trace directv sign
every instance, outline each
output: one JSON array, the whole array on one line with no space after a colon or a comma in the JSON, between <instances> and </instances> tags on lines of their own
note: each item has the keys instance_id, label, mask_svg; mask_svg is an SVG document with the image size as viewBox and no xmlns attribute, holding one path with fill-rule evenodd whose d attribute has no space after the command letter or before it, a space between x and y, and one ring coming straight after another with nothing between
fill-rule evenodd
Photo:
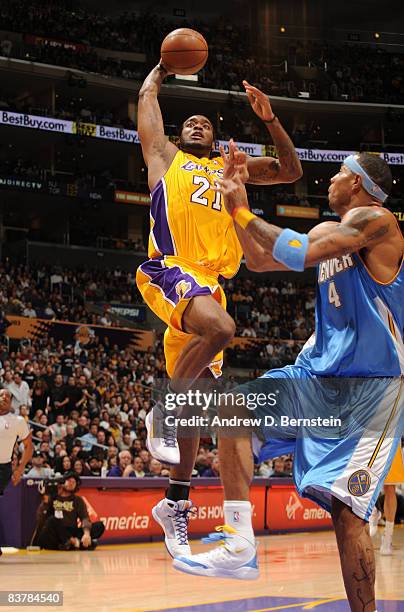
<instances>
[{"instance_id":1,"label":"directv sign","mask_svg":"<svg viewBox=\"0 0 404 612\"><path fill-rule=\"evenodd\" d=\"M0 188L14 189L31 191L32 192L40 192L44 190L46 183L38 179L29 179L17 177L0 177Z\"/></svg>"}]
</instances>

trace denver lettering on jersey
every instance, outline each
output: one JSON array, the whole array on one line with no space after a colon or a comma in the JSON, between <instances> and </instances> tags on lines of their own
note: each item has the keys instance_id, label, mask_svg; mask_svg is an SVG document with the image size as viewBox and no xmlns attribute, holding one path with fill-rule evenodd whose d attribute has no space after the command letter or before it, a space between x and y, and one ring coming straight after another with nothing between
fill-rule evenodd
<instances>
[{"instance_id":1,"label":"denver lettering on jersey","mask_svg":"<svg viewBox=\"0 0 404 612\"><path fill-rule=\"evenodd\" d=\"M215 175L220 178L223 176L223 168L214 169L204 165L196 163L192 161L188 161L184 164L180 168L189 172L192 172L196 170L205 172L208 175Z\"/></svg>"},{"instance_id":2,"label":"denver lettering on jersey","mask_svg":"<svg viewBox=\"0 0 404 612\"><path fill-rule=\"evenodd\" d=\"M331 278L337 274L345 271L350 268L355 267L355 264L351 255L344 255L337 258L333 258L320 263L318 271L318 283L323 283Z\"/></svg>"}]
</instances>

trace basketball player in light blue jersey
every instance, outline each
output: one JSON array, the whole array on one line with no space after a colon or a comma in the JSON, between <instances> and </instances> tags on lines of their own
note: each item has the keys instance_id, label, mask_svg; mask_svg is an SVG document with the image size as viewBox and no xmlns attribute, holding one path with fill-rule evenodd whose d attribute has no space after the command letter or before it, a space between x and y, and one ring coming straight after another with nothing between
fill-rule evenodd
<instances>
[{"instance_id":1,"label":"basketball player in light blue jersey","mask_svg":"<svg viewBox=\"0 0 404 612\"><path fill-rule=\"evenodd\" d=\"M342 221L322 223L305 235L267 223L250 212L244 184L248 176L244 155L231 143L229 157L225 156L224 178L221 184L227 210L233 217L248 267L255 271L290 270L303 271L306 267L317 266L317 296L314 334L300 353L294 365L267 372L262 378L232 390L234 394L242 392L246 401L261 393L279 393L278 405L257 406L252 416L262 418L263 424L254 433L241 431L239 437L221 434L219 440L221 475L225 494L224 513L226 525L210 536L207 541L220 541L221 545L206 553L174 559L174 567L190 574L247 579L258 577L255 540L252 527L249 487L253 474L252 440L259 461L288 452L294 452L294 480L300 495L311 498L331 513L336 533L347 596L353 612L375 612L375 560L368 527L368 520L404 430L404 341L404 241L394 215L382 206L393 183L388 165L378 156L365 153L348 157L331 180L328 203ZM281 427L281 417L296 418L297 424ZM301 421L307 417L313 418L313 424ZM260 95L251 87L250 96ZM275 423L264 423L269 415Z\"/></svg>"}]
</instances>

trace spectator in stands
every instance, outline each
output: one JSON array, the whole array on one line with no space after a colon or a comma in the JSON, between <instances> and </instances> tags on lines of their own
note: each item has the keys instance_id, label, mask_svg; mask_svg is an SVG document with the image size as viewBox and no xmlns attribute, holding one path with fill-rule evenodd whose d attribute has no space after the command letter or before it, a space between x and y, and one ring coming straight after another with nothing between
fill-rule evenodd
<instances>
[{"instance_id":1,"label":"spectator in stands","mask_svg":"<svg viewBox=\"0 0 404 612\"><path fill-rule=\"evenodd\" d=\"M118 440L117 445L120 451L124 450L128 450L131 448L132 444L131 434L130 429L125 428L122 433L122 437Z\"/></svg>"},{"instance_id":2,"label":"spectator in stands","mask_svg":"<svg viewBox=\"0 0 404 612\"><path fill-rule=\"evenodd\" d=\"M149 472L149 468L150 460L151 459L149 451L145 450L147 449L142 449L139 453L139 457L142 459L143 463L143 468L147 474Z\"/></svg>"},{"instance_id":3,"label":"spectator in stands","mask_svg":"<svg viewBox=\"0 0 404 612\"><path fill-rule=\"evenodd\" d=\"M29 387L27 383L22 380L21 371L15 371L12 381L8 384L4 385L10 392L12 396L12 402L11 404L12 410L15 414L19 414L20 406L23 405L31 406L31 399Z\"/></svg>"},{"instance_id":4,"label":"spectator in stands","mask_svg":"<svg viewBox=\"0 0 404 612\"><path fill-rule=\"evenodd\" d=\"M89 465L90 472L89 476L100 477L101 475L103 460L96 456L91 456L88 463Z\"/></svg>"},{"instance_id":5,"label":"spectator in stands","mask_svg":"<svg viewBox=\"0 0 404 612\"><path fill-rule=\"evenodd\" d=\"M266 478L270 477L273 473L273 470L271 466L272 462L268 461L266 461L262 463L257 467L256 472L257 476L258 476Z\"/></svg>"},{"instance_id":6,"label":"spectator in stands","mask_svg":"<svg viewBox=\"0 0 404 612\"><path fill-rule=\"evenodd\" d=\"M34 451L31 462L32 462L32 466L26 475L26 477L33 478L41 478L43 479L50 478L52 474L52 470L48 467L44 467L44 457L40 451Z\"/></svg>"},{"instance_id":7,"label":"spectator in stands","mask_svg":"<svg viewBox=\"0 0 404 612\"><path fill-rule=\"evenodd\" d=\"M204 473L210 466L207 458L205 453L204 452L200 452L197 456L196 458L195 467L197 471L199 476L203 475L203 471Z\"/></svg>"},{"instance_id":8,"label":"spectator in stands","mask_svg":"<svg viewBox=\"0 0 404 612\"><path fill-rule=\"evenodd\" d=\"M98 426L96 422L92 422L90 425L89 431L80 437L82 442L84 451L91 451L94 445L98 444L98 437L97 439L98 431Z\"/></svg>"},{"instance_id":9,"label":"spectator in stands","mask_svg":"<svg viewBox=\"0 0 404 612\"><path fill-rule=\"evenodd\" d=\"M30 413L30 419L36 414L37 410L41 410L43 412L47 409L49 397L48 387L45 381L40 378L34 382L32 389L32 401Z\"/></svg>"},{"instance_id":10,"label":"spectator in stands","mask_svg":"<svg viewBox=\"0 0 404 612\"><path fill-rule=\"evenodd\" d=\"M161 477L162 475L162 471L163 467L161 463L157 460L153 458L150 460L149 471L147 475L149 477Z\"/></svg>"},{"instance_id":11,"label":"spectator in stands","mask_svg":"<svg viewBox=\"0 0 404 612\"><path fill-rule=\"evenodd\" d=\"M83 459L77 458L76 458L73 463L73 471L80 476L88 476L90 475L90 471L88 467L86 465Z\"/></svg>"},{"instance_id":12,"label":"spectator in stands","mask_svg":"<svg viewBox=\"0 0 404 612\"><path fill-rule=\"evenodd\" d=\"M67 405L69 401L69 397L65 386L63 383L63 378L61 374L56 374L53 385L50 392L50 403L54 417L55 418L58 413L62 414L66 416L68 412L67 409Z\"/></svg>"},{"instance_id":13,"label":"spectator in stands","mask_svg":"<svg viewBox=\"0 0 404 612\"><path fill-rule=\"evenodd\" d=\"M202 477L220 477L220 465L219 458L218 456L214 456L211 463L211 467L206 470L202 473Z\"/></svg>"},{"instance_id":14,"label":"spectator in stands","mask_svg":"<svg viewBox=\"0 0 404 612\"><path fill-rule=\"evenodd\" d=\"M292 476L293 468L293 461L291 457L286 457L284 461L284 471L288 476Z\"/></svg>"},{"instance_id":15,"label":"spectator in stands","mask_svg":"<svg viewBox=\"0 0 404 612\"><path fill-rule=\"evenodd\" d=\"M289 474L285 472L285 465L283 457L278 457L273 460L272 465L273 471L271 475L273 477L287 477Z\"/></svg>"},{"instance_id":16,"label":"spectator in stands","mask_svg":"<svg viewBox=\"0 0 404 612\"><path fill-rule=\"evenodd\" d=\"M82 443L81 440L77 440L89 432L89 430L87 426L88 420L86 415L85 414L81 414L78 419L78 423L75 428L76 443L79 442L82 447Z\"/></svg>"},{"instance_id":17,"label":"spectator in stands","mask_svg":"<svg viewBox=\"0 0 404 612\"><path fill-rule=\"evenodd\" d=\"M29 301L23 311L23 316L32 318L36 318L37 316L35 309L33 309L31 301L30 303Z\"/></svg>"},{"instance_id":18,"label":"spectator in stands","mask_svg":"<svg viewBox=\"0 0 404 612\"><path fill-rule=\"evenodd\" d=\"M71 376L72 378L73 372L74 358L71 344L65 347L64 353L61 358L61 368L60 373L62 374L64 383L66 383Z\"/></svg>"},{"instance_id":19,"label":"spectator in stands","mask_svg":"<svg viewBox=\"0 0 404 612\"><path fill-rule=\"evenodd\" d=\"M122 477L126 467L132 463L132 457L130 452L126 450L120 452L118 456L119 460L118 465L114 466L109 471L107 475L109 477Z\"/></svg>"},{"instance_id":20,"label":"spectator in stands","mask_svg":"<svg viewBox=\"0 0 404 612\"><path fill-rule=\"evenodd\" d=\"M51 424L49 428L52 435L52 439L55 443L65 438L67 431L65 421L65 417L61 414L56 415L55 423Z\"/></svg>"},{"instance_id":21,"label":"spectator in stands","mask_svg":"<svg viewBox=\"0 0 404 612\"><path fill-rule=\"evenodd\" d=\"M82 393L81 389L76 386L76 380L74 376L69 376L66 388L66 394L68 398L68 401L66 405L66 410L69 415L72 411L79 408L80 404L79 403L82 397Z\"/></svg>"},{"instance_id":22,"label":"spectator in stands","mask_svg":"<svg viewBox=\"0 0 404 612\"><path fill-rule=\"evenodd\" d=\"M63 455L65 456L60 456L56 462L55 463L55 472L58 473L62 474L62 475L72 470L72 463L70 457L67 455Z\"/></svg>"},{"instance_id":23,"label":"spectator in stands","mask_svg":"<svg viewBox=\"0 0 404 612\"><path fill-rule=\"evenodd\" d=\"M22 379L27 383L30 389L31 390L37 378L32 363L27 363L25 364L22 375Z\"/></svg>"},{"instance_id":24,"label":"spectator in stands","mask_svg":"<svg viewBox=\"0 0 404 612\"><path fill-rule=\"evenodd\" d=\"M132 463L126 467L124 472L123 475L125 477L132 477L141 478L145 477L146 474L143 468L144 465L142 459L139 457L135 457Z\"/></svg>"},{"instance_id":25,"label":"spectator in stands","mask_svg":"<svg viewBox=\"0 0 404 612\"><path fill-rule=\"evenodd\" d=\"M251 323L247 323L247 324L244 328L241 333L241 337L243 337L256 338L257 336L256 330L254 328Z\"/></svg>"},{"instance_id":26,"label":"spectator in stands","mask_svg":"<svg viewBox=\"0 0 404 612\"><path fill-rule=\"evenodd\" d=\"M64 439L66 446L67 453L70 455L72 451L74 444L76 438L74 433L75 427L74 423L70 421L66 425L66 434Z\"/></svg>"}]
</instances>

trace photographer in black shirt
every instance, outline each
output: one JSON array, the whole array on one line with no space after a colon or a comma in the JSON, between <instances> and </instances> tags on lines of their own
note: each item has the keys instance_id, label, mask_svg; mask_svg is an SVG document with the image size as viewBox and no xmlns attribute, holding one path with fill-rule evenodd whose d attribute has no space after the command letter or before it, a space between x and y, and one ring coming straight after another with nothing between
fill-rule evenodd
<instances>
[{"instance_id":1,"label":"photographer in black shirt","mask_svg":"<svg viewBox=\"0 0 404 612\"><path fill-rule=\"evenodd\" d=\"M92 524L89 518L86 505L82 498L75 493L80 485L80 477L74 472L69 472L64 475L63 480L56 483L48 483L47 492L37 512L37 525L35 535L32 543L46 549L59 550L94 550L105 529L104 524L99 521Z\"/></svg>"}]
</instances>

